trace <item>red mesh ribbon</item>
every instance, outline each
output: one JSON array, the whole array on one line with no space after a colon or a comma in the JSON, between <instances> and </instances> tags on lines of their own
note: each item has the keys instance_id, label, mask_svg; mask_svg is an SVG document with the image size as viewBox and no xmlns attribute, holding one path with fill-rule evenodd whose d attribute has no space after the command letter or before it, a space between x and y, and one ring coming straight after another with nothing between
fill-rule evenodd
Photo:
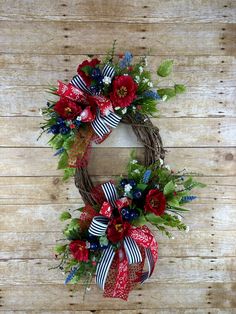
<instances>
[{"instance_id":1,"label":"red mesh ribbon","mask_svg":"<svg viewBox=\"0 0 236 314\"><path fill-rule=\"evenodd\" d=\"M88 229L91 223L93 218L98 215L97 211L91 206L89 205L85 205L79 219L79 222L81 229L82 232Z\"/></svg>"}]
</instances>

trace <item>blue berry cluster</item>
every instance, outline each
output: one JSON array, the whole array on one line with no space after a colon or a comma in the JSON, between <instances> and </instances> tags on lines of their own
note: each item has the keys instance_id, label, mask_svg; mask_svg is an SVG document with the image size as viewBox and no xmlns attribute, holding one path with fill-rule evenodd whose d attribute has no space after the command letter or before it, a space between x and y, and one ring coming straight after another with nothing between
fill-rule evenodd
<instances>
[{"instance_id":1,"label":"blue berry cluster","mask_svg":"<svg viewBox=\"0 0 236 314\"><path fill-rule=\"evenodd\" d=\"M93 94L101 93L100 92L103 86L103 78L104 78L102 74L100 69L98 68L93 68L91 72L91 76L93 80L92 84L91 84L90 88Z\"/></svg>"},{"instance_id":2,"label":"blue berry cluster","mask_svg":"<svg viewBox=\"0 0 236 314\"><path fill-rule=\"evenodd\" d=\"M123 220L130 221L131 221L138 218L139 216L139 215L138 211L129 207L124 207L123 209L122 207L121 213Z\"/></svg>"},{"instance_id":3,"label":"blue berry cluster","mask_svg":"<svg viewBox=\"0 0 236 314\"><path fill-rule=\"evenodd\" d=\"M70 128L66 125L65 120L61 118L58 118L56 124L51 126L49 130L51 133L55 134L59 134L59 133L63 135L64 135L70 132Z\"/></svg>"}]
</instances>

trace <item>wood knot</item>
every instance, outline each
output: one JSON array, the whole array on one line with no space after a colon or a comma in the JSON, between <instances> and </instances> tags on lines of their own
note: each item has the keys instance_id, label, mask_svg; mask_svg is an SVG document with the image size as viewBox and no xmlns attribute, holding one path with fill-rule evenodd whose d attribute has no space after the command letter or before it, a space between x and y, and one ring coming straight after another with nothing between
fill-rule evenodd
<instances>
[{"instance_id":1,"label":"wood knot","mask_svg":"<svg viewBox=\"0 0 236 314\"><path fill-rule=\"evenodd\" d=\"M227 155L226 153L225 160L229 161L233 160L234 157L232 153L228 153Z\"/></svg>"}]
</instances>

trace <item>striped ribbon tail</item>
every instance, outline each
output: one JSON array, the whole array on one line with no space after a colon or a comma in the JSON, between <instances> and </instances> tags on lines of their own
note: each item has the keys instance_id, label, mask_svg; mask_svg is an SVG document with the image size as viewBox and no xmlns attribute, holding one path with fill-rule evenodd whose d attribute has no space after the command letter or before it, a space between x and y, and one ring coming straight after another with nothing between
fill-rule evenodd
<instances>
[{"instance_id":1,"label":"striped ribbon tail","mask_svg":"<svg viewBox=\"0 0 236 314\"><path fill-rule=\"evenodd\" d=\"M98 237L101 236L105 235L106 230L108 226L109 219L107 217L101 216L95 216L92 221L90 225L89 230L88 230L91 235L98 236Z\"/></svg>"},{"instance_id":2,"label":"striped ribbon tail","mask_svg":"<svg viewBox=\"0 0 236 314\"><path fill-rule=\"evenodd\" d=\"M152 253L150 249L151 248L145 248L145 253L147 261L148 267L148 271L143 273L141 276L141 283L143 283L149 278L150 278L153 272L155 265L155 264Z\"/></svg>"},{"instance_id":3,"label":"striped ribbon tail","mask_svg":"<svg viewBox=\"0 0 236 314\"><path fill-rule=\"evenodd\" d=\"M114 202L118 199L118 195L115 187L113 183L109 182L107 182L101 185L101 186L107 201L115 207L116 207L116 203Z\"/></svg>"},{"instance_id":4,"label":"striped ribbon tail","mask_svg":"<svg viewBox=\"0 0 236 314\"><path fill-rule=\"evenodd\" d=\"M138 246L134 240L130 237L125 237L124 242L124 246L127 257L129 264L133 264L140 263L142 260L142 256Z\"/></svg>"},{"instance_id":5,"label":"striped ribbon tail","mask_svg":"<svg viewBox=\"0 0 236 314\"><path fill-rule=\"evenodd\" d=\"M105 77L106 76L111 78L112 79L114 77L115 73L115 69L108 64L106 64L103 69L102 71L102 75Z\"/></svg>"},{"instance_id":6,"label":"striped ribbon tail","mask_svg":"<svg viewBox=\"0 0 236 314\"><path fill-rule=\"evenodd\" d=\"M87 93L91 95L92 93L90 89L90 88L87 87L84 81L80 75L77 75L73 77L70 83L74 86Z\"/></svg>"},{"instance_id":7,"label":"striped ribbon tail","mask_svg":"<svg viewBox=\"0 0 236 314\"><path fill-rule=\"evenodd\" d=\"M113 128L116 128L118 125L121 119L121 117L116 114L112 112L111 112L106 116L102 117L100 114L99 110L98 109L97 114L95 119L91 124L96 134L101 138L103 138L105 135L110 133L111 132L109 126Z\"/></svg>"},{"instance_id":8,"label":"striped ribbon tail","mask_svg":"<svg viewBox=\"0 0 236 314\"><path fill-rule=\"evenodd\" d=\"M108 273L115 255L115 252L112 246L110 245L107 249L103 251L102 255L96 269L96 282L98 286L104 290L105 285Z\"/></svg>"}]
</instances>

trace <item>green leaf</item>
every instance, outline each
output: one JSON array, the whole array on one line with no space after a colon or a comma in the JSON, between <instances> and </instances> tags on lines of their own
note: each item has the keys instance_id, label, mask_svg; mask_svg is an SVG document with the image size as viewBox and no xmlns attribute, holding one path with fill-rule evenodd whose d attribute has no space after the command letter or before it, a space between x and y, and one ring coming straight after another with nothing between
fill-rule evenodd
<instances>
[{"instance_id":1,"label":"green leaf","mask_svg":"<svg viewBox=\"0 0 236 314\"><path fill-rule=\"evenodd\" d=\"M60 216L60 220L63 221L67 220L71 218L71 214L68 212L67 211L63 212Z\"/></svg>"},{"instance_id":2,"label":"green leaf","mask_svg":"<svg viewBox=\"0 0 236 314\"><path fill-rule=\"evenodd\" d=\"M69 179L70 177L74 176L75 172L75 168L65 168L64 170L63 181L65 181Z\"/></svg>"},{"instance_id":3,"label":"green leaf","mask_svg":"<svg viewBox=\"0 0 236 314\"><path fill-rule=\"evenodd\" d=\"M161 96L164 101L169 100L171 98L176 96L176 92L174 88L164 88L162 89L158 89L157 91L160 96Z\"/></svg>"},{"instance_id":4,"label":"green leaf","mask_svg":"<svg viewBox=\"0 0 236 314\"><path fill-rule=\"evenodd\" d=\"M61 254L65 252L67 245L57 245L54 250L56 250L54 251L58 254Z\"/></svg>"},{"instance_id":5,"label":"green leaf","mask_svg":"<svg viewBox=\"0 0 236 314\"><path fill-rule=\"evenodd\" d=\"M87 65L87 66L82 67L81 69L85 74L89 75L92 69L92 67Z\"/></svg>"},{"instance_id":6,"label":"green leaf","mask_svg":"<svg viewBox=\"0 0 236 314\"><path fill-rule=\"evenodd\" d=\"M163 192L165 196L166 195L173 193L175 190L175 185L173 181L170 181L165 185L164 190Z\"/></svg>"},{"instance_id":7,"label":"green leaf","mask_svg":"<svg viewBox=\"0 0 236 314\"><path fill-rule=\"evenodd\" d=\"M63 144L63 148L66 150L69 150L72 146L74 142L75 138L73 134L72 136L68 137L64 142Z\"/></svg>"},{"instance_id":8,"label":"green leaf","mask_svg":"<svg viewBox=\"0 0 236 314\"><path fill-rule=\"evenodd\" d=\"M162 62L157 71L157 74L162 77L166 77L166 76L170 75L171 71L172 73L173 64L173 60L166 60Z\"/></svg>"},{"instance_id":9,"label":"green leaf","mask_svg":"<svg viewBox=\"0 0 236 314\"><path fill-rule=\"evenodd\" d=\"M62 169L67 168L68 164L68 156L67 152L63 152L61 155L61 156L58 163L58 169Z\"/></svg>"},{"instance_id":10,"label":"green leaf","mask_svg":"<svg viewBox=\"0 0 236 314\"><path fill-rule=\"evenodd\" d=\"M153 224L162 224L163 222L163 220L161 216L158 216L152 213L149 213L145 216L148 221Z\"/></svg>"},{"instance_id":11,"label":"green leaf","mask_svg":"<svg viewBox=\"0 0 236 314\"><path fill-rule=\"evenodd\" d=\"M186 89L185 85L181 84L176 84L175 86L175 90L176 94L180 94L185 92L186 90Z\"/></svg>"},{"instance_id":12,"label":"green leaf","mask_svg":"<svg viewBox=\"0 0 236 314\"><path fill-rule=\"evenodd\" d=\"M144 191L147 187L148 185L147 184L139 183L137 186L137 188L141 190L142 191Z\"/></svg>"},{"instance_id":13,"label":"green leaf","mask_svg":"<svg viewBox=\"0 0 236 314\"><path fill-rule=\"evenodd\" d=\"M189 211L189 209L178 206L173 205L170 207L178 211Z\"/></svg>"}]
</instances>

